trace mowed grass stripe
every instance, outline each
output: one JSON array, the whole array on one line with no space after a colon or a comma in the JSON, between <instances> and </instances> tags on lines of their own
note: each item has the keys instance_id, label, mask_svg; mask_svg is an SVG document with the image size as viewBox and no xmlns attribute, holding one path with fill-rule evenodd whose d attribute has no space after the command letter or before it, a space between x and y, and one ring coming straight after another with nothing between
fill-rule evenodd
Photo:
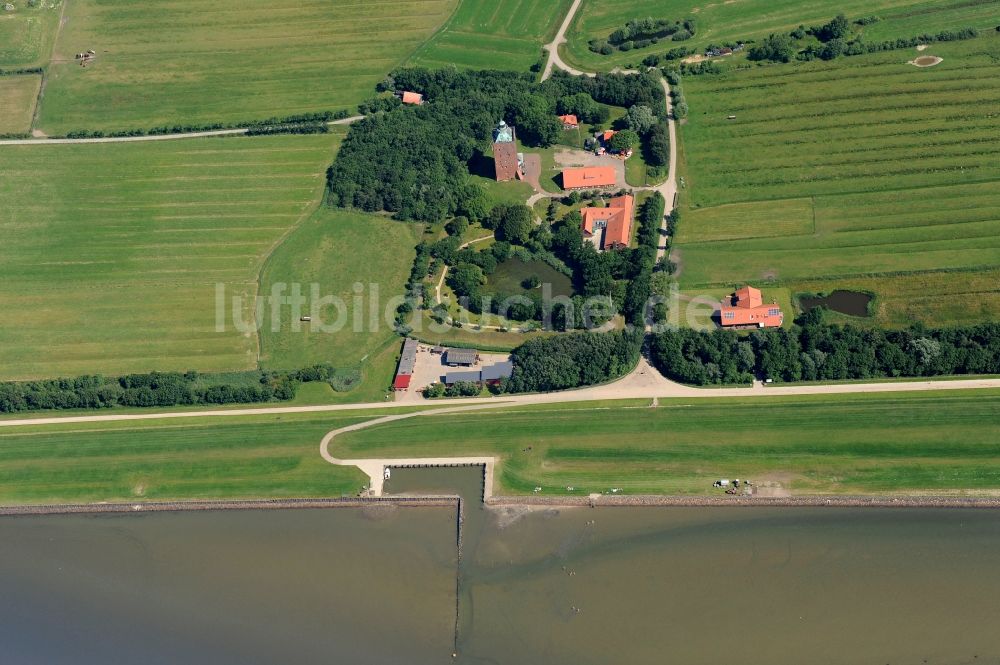
<instances>
[{"instance_id":1,"label":"mowed grass stripe","mask_svg":"<svg viewBox=\"0 0 1000 665\"><path fill-rule=\"evenodd\" d=\"M227 332L215 333L215 283L220 282L246 302L256 293L256 281L264 256L281 237L316 205L324 187L323 174L341 137L337 135L204 139L150 143L6 148L0 151L0 170L17 174L0 182L0 195L6 204L0 212L0 231L6 240L0 247L0 341L1 379L173 369L228 370L256 366L256 339L229 326Z\"/></svg>"},{"instance_id":2,"label":"mowed grass stripe","mask_svg":"<svg viewBox=\"0 0 1000 665\"><path fill-rule=\"evenodd\" d=\"M442 31L415 53L410 61L421 66L453 66L470 68L526 70L540 58L542 45L547 42L556 31L572 0L498 0L486 3L475 0L461 0L455 14Z\"/></svg>"}]
</instances>

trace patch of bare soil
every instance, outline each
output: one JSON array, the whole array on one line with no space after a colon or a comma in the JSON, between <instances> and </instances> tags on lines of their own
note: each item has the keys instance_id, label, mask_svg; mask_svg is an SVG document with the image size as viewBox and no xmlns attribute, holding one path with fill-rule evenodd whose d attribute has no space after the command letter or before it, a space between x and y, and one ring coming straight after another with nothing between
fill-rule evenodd
<instances>
[{"instance_id":1,"label":"patch of bare soil","mask_svg":"<svg viewBox=\"0 0 1000 665\"><path fill-rule=\"evenodd\" d=\"M708 59L704 54L695 54L682 59L682 63L686 63L691 64L701 62Z\"/></svg>"},{"instance_id":2,"label":"patch of bare soil","mask_svg":"<svg viewBox=\"0 0 1000 665\"><path fill-rule=\"evenodd\" d=\"M942 58L935 56L921 56L908 63L921 68L935 66L944 60Z\"/></svg>"},{"instance_id":3,"label":"patch of bare soil","mask_svg":"<svg viewBox=\"0 0 1000 665\"><path fill-rule=\"evenodd\" d=\"M929 46L926 44L921 44L916 46L916 51L921 51L925 50Z\"/></svg>"},{"instance_id":4,"label":"patch of bare soil","mask_svg":"<svg viewBox=\"0 0 1000 665\"><path fill-rule=\"evenodd\" d=\"M670 251L669 259L674 265L674 271L673 276L675 279L679 278L683 271L684 263L681 250L675 248Z\"/></svg>"}]
</instances>

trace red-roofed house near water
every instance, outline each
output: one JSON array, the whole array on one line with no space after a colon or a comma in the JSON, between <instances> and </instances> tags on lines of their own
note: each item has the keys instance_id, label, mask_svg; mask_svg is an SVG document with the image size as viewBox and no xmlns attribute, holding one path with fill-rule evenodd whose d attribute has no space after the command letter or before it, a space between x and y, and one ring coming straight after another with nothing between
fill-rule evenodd
<instances>
[{"instance_id":1,"label":"red-roofed house near water","mask_svg":"<svg viewBox=\"0 0 1000 665\"><path fill-rule=\"evenodd\" d=\"M721 302L720 322L723 327L780 327L783 323L783 314L777 303L765 304L760 290L750 286L745 286Z\"/></svg>"}]
</instances>

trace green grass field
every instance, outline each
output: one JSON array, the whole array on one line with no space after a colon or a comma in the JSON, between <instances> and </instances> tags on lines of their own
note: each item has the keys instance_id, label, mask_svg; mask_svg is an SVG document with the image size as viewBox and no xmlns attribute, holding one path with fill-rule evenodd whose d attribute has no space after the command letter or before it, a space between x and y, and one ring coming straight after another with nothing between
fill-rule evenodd
<instances>
[{"instance_id":1,"label":"green grass field","mask_svg":"<svg viewBox=\"0 0 1000 665\"><path fill-rule=\"evenodd\" d=\"M773 32L789 32L801 24L807 26L824 24L840 12L852 20L865 16L878 15L881 21L864 27L863 37L868 42L900 37L908 37L971 26L990 30L998 23L998 7L995 0L818 0L810 2L799 0L750 0L707 2L703 0L585 0L568 33L568 43L563 50L565 61L585 71L609 70L617 66L640 62L646 55L665 52L680 45L698 50L711 43L759 38ZM610 33L632 19L650 17L678 20L691 16L698 22L695 38L681 42L663 40L646 48L604 56L589 51L588 42L592 39L607 39Z\"/></svg>"},{"instance_id":2,"label":"green grass field","mask_svg":"<svg viewBox=\"0 0 1000 665\"><path fill-rule=\"evenodd\" d=\"M543 44L551 40L573 0L494 0L490 2L479 0L461 0L458 9L442 31L416 52L410 60L412 64L435 68L450 66L478 69L508 69L525 71L541 57Z\"/></svg>"},{"instance_id":3,"label":"green grass field","mask_svg":"<svg viewBox=\"0 0 1000 665\"><path fill-rule=\"evenodd\" d=\"M543 487L542 495L600 492L619 486L627 493L708 494L715 478L748 478L760 484L777 483L793 494L995 494L1000 487L1000 448L994 435L1000 424L1000 391L815 396L794 398L661 400L658 409L639 401L560 404L402 420L337 437L330 450L336 455L358 457L478 454L501 456L497 492L528 495L536 485ZM365 480L355 469L328 465L319 456L318 441L331 429L386 413L347 412L40 426L0 430L0 503L320 496L354 494ZM751 409L752 420L732 418L733 411Z\"/></svg>"},{"instance_id":4,"label":"green grass field","mask_svg":"<svg viewBox=\"0 0 1000 665\"><path fill-rule=\"evenodd\" d=\"M331 3L325 0L192 0L182 3L151 3L140 0L72 0L67 7L66 22L58 41L40 117L40 129L52 134L78 129L124 129L189 123L228 122L351 107L373 93L374 85L432 35L449 18L458 0L414 0L403 3L380 0L369 2ZM91 48L98 52L94 63L83 69L73 59L74 53Z\"/></svg>"},{"instance_id":5,"label":"green grass field","mask_svg":"<svg viewBox=\"0 0 1000 665\"><path fill-rule=\"evenodd\" d=\"M0 134L27 133L30 129L35 104L41 81L41 76L35 75L26 76L8 76L0 77Z\"/></svg>"},{"instance_id":6,"label":"green grass field","mask_svg":"<svg viewBox=\"0 0 1000 665\"><path fill-rule=\"evenodd\" d=\"M0 379L44 378L89 373L111 374L159 369L210 371L253 368L257 365L257 335L236 330L227 315L226 332L216 332L216 283L226 284L228 295L244 297L243 317L247 322L263 259L293 226L313 211L323 193L325 171L340 139L338 135L202 139L141 143L0 147L0 201L0 230L4 239L0 246Z\"/></svg>"},{"instance_id":7,"label":"green grass field","mask_svg":"<svg viewBox=\"0 0 1000 665\"><path fill-rule=\"evenodd\" d=\"M63 8L63 0L46 0L37 8L27 7L27 0L17 0L13 3L16 9L12 12L3 11L0 15L0 69L39 66L47 63L58 28L60 13Z\"/></svg>"},{"instance_id":8,"label":"green grass field","mask_svg":"<svg viewBox=\"0 0 1000 665\"><path fill-rule=\"evenodd\" d=\"M858 279L881 297L876 322L903 326L916 318L929 323L950 323L949 309L963 314L958 320L993 318L999 313L995 282L975 279L975 271L993 271L1000 266L1000 145L993 109L1000 100L1000 80L996 63L1000 55L1000 38L994 36L934 46L923 52L944 57L943 63L925 70L905 64L915 53L908 50L815 63L756 68L715 77L688 77L683 84L693 111L682 129L687 163L686 211L676 240L683 267L679 278L685 290L747 282L775 281L794 290L831 290ZM925 309L906 300L915 291L900 282L920 278L923 299L943 296L947 300ZM940 271L960 271L969 288L958 288L954 275Z\"/></svg>"},{"instance_id":9,"label":"green grass field","mask_svg":"<svg viewBox=\"0 0 1000 665\"><path fill-rule=\"evenodd\" d=\"M344 368L359 368L366 376L364 390L355 389L346 394L356 402L361 391L369 399L383 399L385 387L390 384L401 340L392 327L395 310L393 300L403 294L415 254L421 227L372 215L322 208L284 240L267 261L260 280L262 294L269 294L276 283L287 283L289 291L298 283L304 296L303 315L311 315L312 285L317 284L320 298L335 296L343 306L329 305L322 308L322 315L307 323L293 319L290 306L280 310L280 331L273 332L267 323L261 332L261 365L266 368L290 369L325 362ZM355 307L355 283L363 285L361 308ZM356 317L360 317L361 326L355 331Z\"/></svg>"}]
</instances>

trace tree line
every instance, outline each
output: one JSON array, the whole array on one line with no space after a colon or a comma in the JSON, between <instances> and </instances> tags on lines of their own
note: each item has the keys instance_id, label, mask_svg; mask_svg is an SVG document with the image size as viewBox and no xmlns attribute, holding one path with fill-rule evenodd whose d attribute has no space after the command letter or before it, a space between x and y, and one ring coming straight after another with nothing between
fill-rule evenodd
<instances>
[{"instance_id":1,"label":"tree line","mask_svg":"<svg viewBox=\"0 0 1000 665\"><path fill-rule=\"evenodd\" d=\"M992 323L961 327L936 329L918 327L891 331L824 324L821 307L802 316L791 329L761 329L749 333L719 329L709 332L682 329L663 332L655 336L651 345L651 359L664 375L683 383L698 385L750 383L754 378L788 382L820 380L840 380L1000 373L1000 324Z\"/></svg>"},{"instance_id":2,"label":"tree line","mask_svg":"<svg viewBox=\"0 0 1000 665\"><path fill-rule=\"evenodd\" d=\"M604 40L597 39L589 41L589 49L593 52L603 55L610 55L616 50L626 52L635 49L641 49L657 43L662 39L669 38L675 42L685 41L692 38L696 32L696 21L692 16L682 20L655 19L648 17L643 19L634 19L629 21L622 27L615 30Z\"/></svg>"},{"instance_id":3,"label":"tree line","mask_svg":"<svg viewBox=\"0 0 1000 665\"><path fill-rule=\"evenodd\" d=\"M921 34L917 36L877 42L864 42L861 36L853 36L852 23L841 13L826 24L807 28L803 24L789 33L773 33L748 49L748 59L756 61L789 62L794 59L805 61L817 59L831 60L841 56L851 56L897 49L910 48L923 44L969 39L978 36L978 30L972 27ZM853 22L859 26L874 22L878 17L864 17ZM797 45L810 36L816 40L800 49Z\"/></svg>"},{"instance_id":4,"label":"tree line","mask_svg":"<svg viewBox=\"0 0 1000 665\"><path fill-rule=\"evenodd\" d=\"M328 382L335 388L342 388L342 371L328 364L320 364L298 370L277 372L271 371L246 372L243 381L224 380L211 375L200 375L196 372L154 372L111 377L96 375L33 381L0 383L0 413L64 409L98 409L118 407L161 407L178 405L252 403L289 400L294 398L299 383L319 381Z\"/></svg>"},{"instance_id":5,"label":"tree line","mask_svg":"<svg viewBox=\"0 0 1000 665\"><path fill-rule=\"evenodd\" d=\"M246 135L288 133L319 133L318 127L331 121L347 118L351 113L347 110L339 110L300 114L239 122L159 126L147 129L137 129L113 131L91 130L74 130L61 137L55 135L51 138L90 138L150 136L243 128L249 129Z\"/></svg>"}]
</instances>

